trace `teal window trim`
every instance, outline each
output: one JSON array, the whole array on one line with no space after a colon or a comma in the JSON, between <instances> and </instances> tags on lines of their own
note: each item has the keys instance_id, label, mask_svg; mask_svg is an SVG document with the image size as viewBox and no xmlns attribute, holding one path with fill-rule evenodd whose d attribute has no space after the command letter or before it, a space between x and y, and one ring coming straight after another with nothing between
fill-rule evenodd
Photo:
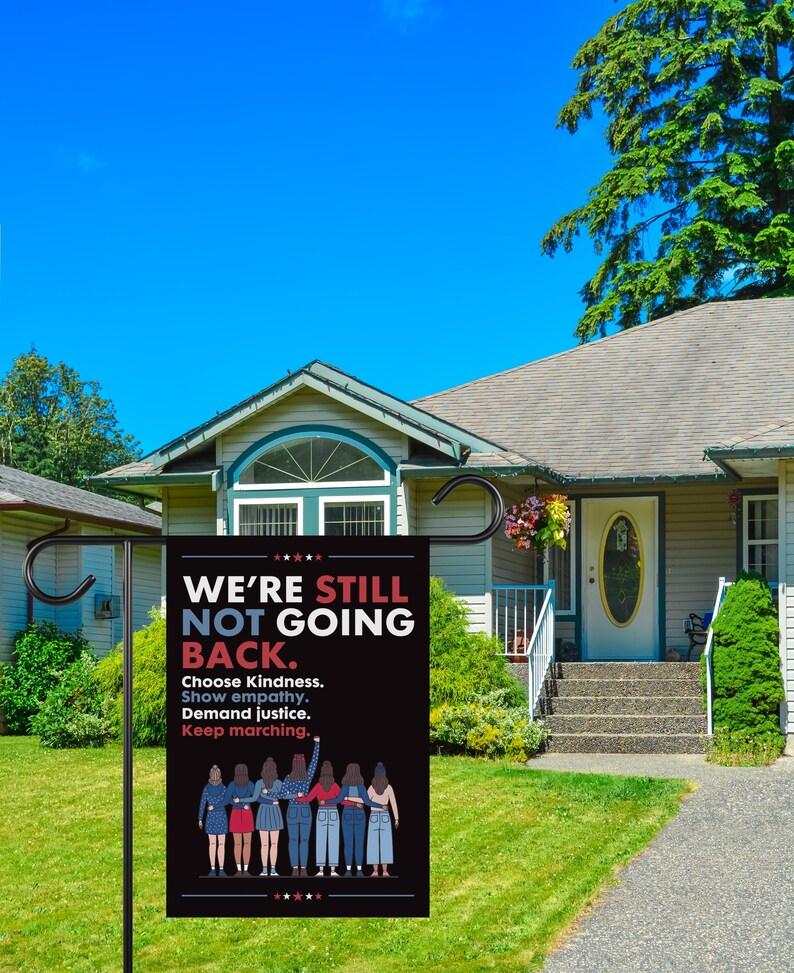
<instances>
[{"instance_id":1,"label":"teal window trim","mask_svg":"<svg viewBox=\"0 0 794 973\"><path fill-rule=\"evenodd\" d=\"M397 502L398 498L397 465L380 447L354 432L336 427L314 424L293 426L263 438L245 450L229 468L227 475L228 506L227 517L227 529L230 534L236 534L239 522L238 503L298 503L301 536L316 536L322 533L320 500L332 500L336 498L352 502L385 500L385 528L388 535L397 534ZM337 439L360 448L378 463L384 470L384 480L352 486L343 482L334 485L290 483L274 486L248 485L242 488L237 482L241 473L264 452L274 446L292 439L306 438L312 436Z\"/></svg>"},{"instance_id":2,"label":"teal window trim","mask_svg":"<svg viewBox=\"0 0 794 973\"><path fill-rule=\"evenodd\" d=\"M359 448L366 453L380 465L388 475L389 482L394 478L397 468L396 464L383 449L356 433L342 428L325 425L313 424L292 426L267 436L248 447L230 466L227 473L227 485L230 489L236 487L242 471L270 448L293 439L315 437L339 440ZM389 484L383 482L371 483L371 487L381 487ZM313 487L312 489L325 489L322 487Z\"/></svg>"}]
</instances>

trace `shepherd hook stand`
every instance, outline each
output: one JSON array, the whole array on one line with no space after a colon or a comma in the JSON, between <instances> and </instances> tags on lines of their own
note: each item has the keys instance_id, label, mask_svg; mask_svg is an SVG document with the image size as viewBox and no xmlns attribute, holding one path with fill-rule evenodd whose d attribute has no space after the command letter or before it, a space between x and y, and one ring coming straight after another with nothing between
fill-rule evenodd
<instances>
[{"instance_id":1,"label":"shepherd hook stand","mask_svg":"<svg viewBox=\"0 0 794 973\"><path fill-rule=\"evenodd\" d=\"M43 592L34 579L33 569L36 558L45 549L52 546L122 546L123 550L123 837L123 973L133 973L133 676L132 653L132 550L138 546L165 546L168 536L60 536L42 538L29 544L22 571L25 584L33 597L44 603L57 606L70 604L82 598L97 580L93 575L87 576L70 594L56 595ZM437 506L452 490L465 485L477 485L491 496L493 513L491 523L482 532L472 535L431 535L430 544L461 545L481 543L494 535L502 523L505 512L504 500L495 485L481 476L467 474L449 481L436 493L431 502Z\"/></svg>"}]
</instances>

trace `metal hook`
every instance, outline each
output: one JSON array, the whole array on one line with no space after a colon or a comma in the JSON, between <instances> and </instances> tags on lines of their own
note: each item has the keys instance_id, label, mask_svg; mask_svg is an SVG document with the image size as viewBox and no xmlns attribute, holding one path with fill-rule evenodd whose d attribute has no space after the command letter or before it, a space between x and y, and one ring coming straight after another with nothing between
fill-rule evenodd
<instances>
[{"instance_id":1,"label":"metal hook","mask_svg":"<svg viewBox=\"0 0 794 973\"><path fill-rule=\"evenodd\" d=\"M45 603L53 605L67 605L80 599L97 580L95 576L89 574L70 594L60 595L46 594L37 584L33 575L33 568L36 557L47 547L54 543L55 538L43 538L30 544L23 565L23 578L28 589L34 597Z\"/></svg>"},{"instance_id":2,"label":"metal hook","mask_svg":"<svg viewBox=\"0 0 794 973\"><path fill-rule=\"evenodd\" d=\"M482 488L491 496L493 507L493 517L489 526L478 534L470 535L431 535L430 540L431 544L458 545L481 543L495 534L503 522L505 514L505 505L503 497L493 483L481 476L468 474L449 480L435 495L431 501L435 506L441 503L452 490L464 485L476 485Z\"/></svg>"},{"instance_id":3,"label":"metal hook","mask_svg":"<svg viewBox=\"0 0 794 973\"><path fill-rule=\"evenodd\" d=\"M86 536L82 535L70 536L61 536L47 536L30 543L23 565L23 578L28 589L36 598L45 603L53 605L65 605L75 602L85 595L97 580L94 575L88 575L72 592L62 595L48 594L41 590L33 576L34 559L48 546L68 546L163 545L167 539L162 536Z\"/></svg>"}]
</instances>

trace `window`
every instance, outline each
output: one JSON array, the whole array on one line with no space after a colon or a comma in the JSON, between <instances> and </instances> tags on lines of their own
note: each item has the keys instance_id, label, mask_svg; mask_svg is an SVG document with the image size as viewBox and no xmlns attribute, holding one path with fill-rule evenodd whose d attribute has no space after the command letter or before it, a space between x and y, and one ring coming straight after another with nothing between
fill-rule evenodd
<instances>
[{"instance_id":1,"label":"window","mask_svg":"<svg viewBox=\"0 0 794 973\"><path fill-rule=\"evenodd\" d=\"M387 532L385 525L387 500L383 498L346 498L342 499L321 499L321 519L322 533L329 536L380 536Z\"/></svg>"},{"instance_id":2,"label":"window","mask_svg":"<svg viewBox=\"0 0 794 973\"><path fill-rule=\"evenodd\" d=\"M743 530L744 568L759 572L770 582L778 582L779 553L778 498L774 495L762 496L749 495L743 497Z\"/></svg>"},{"instance_id":3,"label":"window","mask_svg":"<svg viewBox=\"0 0 794 973\"><path fill-rule=\"evenodd\" d=\"M237 483L242 487L294 485L309 486L329 486L341 483L365 485L388 482L388 472L369 454L357 446L344 441L323 436L313 436L292 439L276 444L262 453L243 470Z\"/></svg>"},{"instance_id":4,"label":"window","mask_svg":"<svg viewBox=\"0 0 794 973\"><path fill-rule=\"evenodd\" d=\"M299 500L288 502L275 501L253 502L243 500L237 502L235 507L237 518L235 533L240 535L269 536L295 536L302 533L301 514L301 505Z\"/></svg>"},{"instance_id":5,"label":"window","mask_svg":"<svg viewBox=\"0 0 794 973\"><path fill-rule=\"evenodd\" d=\"M574 594L574 528L575 507L571 502L569 506L572 514L571 527L567 540L567 545L565 549L554 546L549 549L545 557L541 556L542 564L540 570L544 583L548 583L551 578L555 580L555 614L571 614L575 613Z\"/></svg>"}]
</instances>

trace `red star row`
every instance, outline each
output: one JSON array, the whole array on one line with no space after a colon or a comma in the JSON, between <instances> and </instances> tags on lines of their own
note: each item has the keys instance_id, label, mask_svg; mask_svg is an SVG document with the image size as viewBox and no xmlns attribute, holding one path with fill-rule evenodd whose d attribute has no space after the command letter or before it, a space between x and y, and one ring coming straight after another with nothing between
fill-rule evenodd
<instances>
[{"instance_id":1,"label":"red star row","mask_svg":"<svg viewBox=\"0 0 794 973\"><path fill-rule=\"evenodd\" d=\"M283 555L279 554L274 554L274 560L279 561L283 560L288 561L292 560L298 562L305 560L310 561L314 560L318 561L322 560L322 554L306 554L296 553L292 555L287 553Z\"/></svg>"},{"instance_id":2,"label":"red star row","mask_svg":"<svg viewBox=\"0 0 794 973\"><path fill-rule=\"evenodd\" d=\"M292 894L288 893L283 894L279 892L274 894L274 900L289 900L300 901L304 899L309 900L321 900L324 896L320 893L306 893L296 892Z\"/></svg>"}]
</instances>

